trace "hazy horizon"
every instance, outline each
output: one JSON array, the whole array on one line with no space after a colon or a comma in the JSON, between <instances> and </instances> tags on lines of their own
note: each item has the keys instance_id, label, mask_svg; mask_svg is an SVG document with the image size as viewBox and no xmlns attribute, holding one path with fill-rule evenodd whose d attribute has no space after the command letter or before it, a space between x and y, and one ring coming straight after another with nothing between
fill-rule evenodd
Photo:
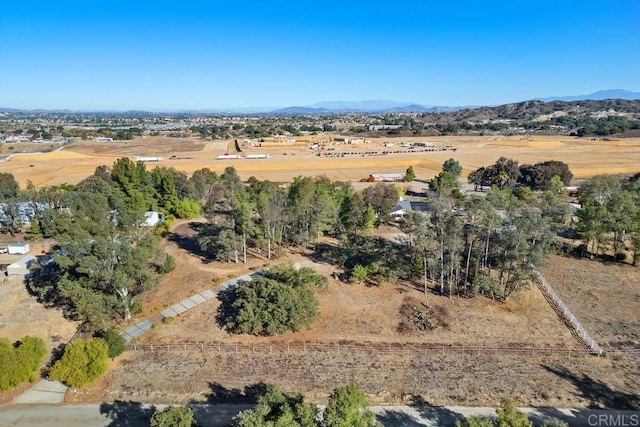
<instances>
[{"instance_id":1,"label":"hazy horizon","mask_svg":"<svg viewBox=\"0 0 640 427\"><path fill-rule=\"evenodd\" d=\"M496 105L544 97L588 94L609 88L640 92L640 37L635 20L640 14L640 3L624 1L541 1L526 5L497 2L429 2L413 0L392 5L381 1L351 2L330 1L309 5L297 1L217 3L204 1L167 2L154 1L91 3L28 1L7 3L0 12L0 49L5 63L0 68L0 107L30 109L182 111L307 106L326 101L384 100L442 106Z\"/></svg>"}]
</instances>

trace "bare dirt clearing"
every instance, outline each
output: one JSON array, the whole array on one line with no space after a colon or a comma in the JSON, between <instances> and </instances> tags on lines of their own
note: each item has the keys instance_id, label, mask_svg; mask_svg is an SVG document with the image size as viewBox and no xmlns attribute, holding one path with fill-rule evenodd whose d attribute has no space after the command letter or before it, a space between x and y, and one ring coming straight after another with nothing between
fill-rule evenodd
<instances>
[{"instance_id":1,"label":"bare dirt clearing","mask_svg":"<svg viewBox=\"0 0 640 427\"><path fill-rule=\"evenodd\" d=\"M166 161L150 164L149 168L159 165L176 168L189 174L205 166L220 173L228 166L234 166L245 181L251 176L274 181L291 181L295 176L324 174L333 179L355 181L368 177L372 173L385 173L402 172L411 164L420 179L429 179L437 174L446 159L453 157L461 163L465 175L481 166L492 164L501 156L517 159L522 164L554 159L566 162L578 180L602 173L635 173L640 162L640 139L634 138L615 141L596 141L558 136L540 136L532 140L522 136L512 137L434 137L412 138L372 138L368 144L354 145L334 145L336 152L349 152L386 151L407 150L399 146L402 141L431 141L437 148L448 147L457 148L456 152L446 151L403 153L376 156L350 155L343 157L319 157L316 150L310 150L306 146L261 148L245 148L245 154L271 154L273 159L263 160L248 159L219 161L216 156L228 151L229 141L206 141L195 138L179 138L157 137L105 143L81 142L70 145L58 152L16 157L2 164L2 171L13 173L23 187L29 179L38 186L64 183L76 183L92 173L97 165L112 165L115 159L122 156L149 155L164 157ZM189 159L168 160L171 155L195 158ZM394 143L394 147L383 147L385 141Z\"/></svg>"},{"instance_id":2,"label":"bare dirt clearing","mask_svg":"<svg viewBox=\"0 0 640 427\"><path fill-rule=\"evenodd\" d=\"M561 298L579 319L585 328L605 350L620 347L640 348L640 269L624 264L609 263L583 258L575 258L555 256L551 258L548 266L542 270L545 275Z\"/></svg>"}]
</instances>

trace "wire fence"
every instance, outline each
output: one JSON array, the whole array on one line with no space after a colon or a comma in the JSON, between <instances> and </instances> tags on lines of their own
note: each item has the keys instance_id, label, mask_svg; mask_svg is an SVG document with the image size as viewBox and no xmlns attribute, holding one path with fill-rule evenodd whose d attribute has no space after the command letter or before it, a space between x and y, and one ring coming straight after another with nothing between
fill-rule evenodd
<instances>
[{"instance_id":1,"label":"wire fence","mask_svg":"<svg viewBox=\"0 0 640 427\"><path fill-rule=\"evenodd\" d=\"M599 356L604 355L604 351L587 332L569 308L565 305L546 279L536 268L536 273L539 280L535 283L545 298L564 323L570 328L573 335L582 343L589 348L590 352Z\"/></svg>"},{"instance_id":2,"label":"wire fence","mask_svg":"<svg viewBox=\"0 0 640 427\"><path fill-rule=\"evenodd\" d=\"M369 354L399 356L446 355L466 355L481 354L501 356L506 355L579 357L592 356L593 352L583 348L539 347L532 347L513 345L492 346L488 345L465 346L433 343L389 343L355 342L287 342L251 344L218 342L200 343L195 342L146 344L129 344L126 350L141 352L164 352L197 351L210 353L229 354L237 353L242 354L252 353L271 354L299 354L303 355L311 353ZM621 349L609 352L610 355L627 356L640 356L640 349Z\"/></svg>"}]
</instances>

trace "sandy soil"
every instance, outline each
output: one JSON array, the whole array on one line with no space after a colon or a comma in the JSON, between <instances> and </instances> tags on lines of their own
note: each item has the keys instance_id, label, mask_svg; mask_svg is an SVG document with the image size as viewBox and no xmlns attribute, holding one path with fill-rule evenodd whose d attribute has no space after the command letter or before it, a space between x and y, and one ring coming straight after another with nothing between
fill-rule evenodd
<instances>
[{"instance_id":1,"label":"sandy soil","mask_svg":"<svg viewBox=\"0 0 640 427\"><path fill-rule=\"evenodd\" d=\"M93 172L97 165L109 165L120 156L148 155L163 156L166 161L147 165L150 169L157 165L171 167L190 173L204 166L221 173L226 166L234 166L245 181L251 176L274 181L291 181L295 176L324 174L333 179L357 181L373 173L403 172L411 164L420 179L429 179L439 172L444 161L452 156L463 165L463 176L481 166L491 164L501 156L517 159L522 164L554 159L567 162L577 180L604 173L636 173L640 162L640 138L613 141L597 141L559 136L541 137L532 140L524 137L435 137L413 138L372 138L368 144L353 145L335 145L336 152L401 150L400 142L411 140L432 141L439 147L454 147L458 151L392 154L385 156L368 156L354 155L336 158L317 157L317 152L303 146L264 148L244 148L246 154L267 153L274 157L268 160L215 160L216 156L228 150L229 141L206 141L195 138L178 138L158 137L111 143L79 142L66 147L59 152L29 155L16 157L2 164L2 170L13 174L23 187L29 179L37 186L64 183L76 183ZM171 155L195 158L191 159L169 160ZM394 147L383 147L384 140L395 143Z\"/></svg>"}]
</instances>

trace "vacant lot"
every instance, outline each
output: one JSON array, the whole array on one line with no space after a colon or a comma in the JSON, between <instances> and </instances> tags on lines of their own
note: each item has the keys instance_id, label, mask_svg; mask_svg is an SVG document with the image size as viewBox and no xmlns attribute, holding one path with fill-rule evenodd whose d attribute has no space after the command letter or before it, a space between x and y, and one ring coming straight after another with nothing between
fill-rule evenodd
<instances>
[{"instance_id":1,"label":"vacant lot","mask_svg":"<svg viewBox=\"0 0 640 427\"><path fill-rule=\"evenodd\" d=\"M468 299L440 297L432 293L425 295L402 284L371 287L331 281L327 290L317 291L322 317L308 330L272 338L229 335L217 325L215 317L218 304L215 300L198 306L175 319L173 323L159 325L140 339L139 343L184 343L187 347L127 353L103 380L69 396L70 401L130 400L163 402L214 401L260 382L274 382L287 389L303 392L313 400L324 401L334 386L352 381L358 381L376 403L396 403L409 400L414 395L432 404L494 405L504 396L514 396L523 404L564 406L625 405L619 402L633 402L640 389L636 358L599 358L584 356L543 355L539 353L515 354L508 351L380 351L380 345L396 348L403 343L514 347L519 346L580 348L535 288L525 291L507 303L498 303L485 298ZM178 225L166 248L179 258L180 267L147 298L147 303L174 302L198 289L215 288L214 278L232 274L235 264L202 263L200 258L185 251L194 237L193 228L184 223ZM449 328L426 333L406 336L397 332L400 304L405 295L412 295L433 305L442 305L450 312ZM212 347L197 347L219 342L228 344L227 351L236 343L257 346L257 351L224 352ZM312 342L321 346L301 351L299 346L287 352L286 343ZM371 343L368 349L348 350L346 341ZM334 267L323 265L318 268L329 275ZM553 263L545 272L551 280ZM260 267L264 261L254 260L254 267Z\"/></svg>"},{"instance_id":2,"label":"vacant lot","mask_svg":"<svg viewBox=\"0 0 640 427\"><path fill-rule=\"evenodd\" d=\"M491 164L501 156L517 159L522 164L554 159L568 163L576 178L580 179L603 173L636 173L640 162L640 139L626 139L618 141L595 141L566 137L538 137L534 140L523 137L448 137L371 139L370 143L357 146L347 145L335 145L335 152L355 152L405 150L399 143L406 140L427 140L435 143L437 147L455 147L457 151L391 154L384 156L371 156L353 155L329 158L316 156L317 152L306 148L305 144L296 147L244 148L245 154L268 153L274 157L268 160L215 160L216 156L228 151L229 141L206 141L195 138L178 138L156 137L109 143L81 142L67 146L59 152L16 157L2 164L3 171L11 172L24 187L28 179L38 186L67 182L76 183L93 172L97 165L110 165L118 157L141 155L163 156L166 161L147 165L151 168L157 165L171 167L190 173L204 166L221 173L226 166L235 166L243 180L253 176L274 181L290 181L298 175L326 175L333 179L357 181L373 173L402 172L412 164L419 178L428 179L437 174L445 160L452 157L458 160L464 168L464 175L481 166ZM171 155L193 159L168 160ZM393 147L383 147L385 141L396 143Z\"/></svg>"},{"instance_id":3,"label":"vacant lot","mask_svg":"<svg viewBox=\"0 0 640 427\"><path fill-rule=\"evenodd\" d=\"M580 320L585 328L603 348L640 348L640 269L624 264L610 263L582 258L553 257L543 272L558 294Z\"/></svg>"}]
</instances>

